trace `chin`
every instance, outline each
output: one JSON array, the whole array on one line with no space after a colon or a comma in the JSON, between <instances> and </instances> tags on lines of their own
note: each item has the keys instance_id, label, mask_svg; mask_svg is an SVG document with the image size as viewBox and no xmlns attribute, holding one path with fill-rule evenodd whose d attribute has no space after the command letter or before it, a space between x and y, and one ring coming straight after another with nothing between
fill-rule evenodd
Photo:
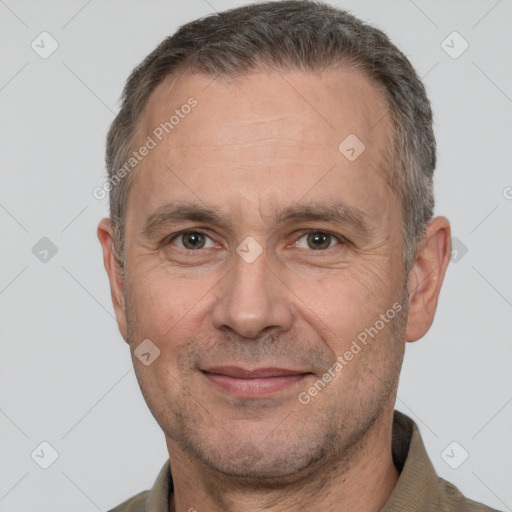
<instances>
[{"instance_id":1,"label":"chin","mask_svg":"<svg viewBox=\"0 0 512 512\"><path fill-rule=\"evenodd\" d=\"M230 477L234 482L238 482L244 485L271 488L299 482L310 478L310 473L316 471L318 465L328 465L332 459L337 458L332 448L333 443L326 439L305 440L303 435L295 431L295 437L291 434L281 439L275 438L271 441L264 439L259 443L244 439L238 439L230 432L230 440L223 439L214 444L210 438L208 443L203 440L192 439L182 440L178 444L190 455L210 471Z\"/></svg>"}]
</instances>

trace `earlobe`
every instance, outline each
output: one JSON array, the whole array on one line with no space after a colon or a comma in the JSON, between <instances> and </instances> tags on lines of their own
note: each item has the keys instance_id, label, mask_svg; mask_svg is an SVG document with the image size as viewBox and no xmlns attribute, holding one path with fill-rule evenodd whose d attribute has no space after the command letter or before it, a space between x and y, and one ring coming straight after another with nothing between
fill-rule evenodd
<instances>
[{"instance_id":1,"label":"earlobe","mask_svg":"<svg viewBox=\"0 0 512 512\"><path fill-rule=\"evenodd\" d=\"M116 256L113 243L113 232L111 220L107 218L103 218L100 222L97 229L97 235L103 250L103 259L105 268L107 272L110 284L111 296L119 329L123 337L127 342L127 327L124 294L124 278L122 273L120 264Z\"/></svg>"},{"instance_id":2,"label":"earlobe","mask_svg":"<svg viewBox=\"0 0 512 512\"><path fill-rule=\"evenodd\" d=\"M429 222L424 236L419 246L414 263L409 275L409 305L408 320L406 332L406 341L413 342L424 336L432 324L437 306L439 295L451 254L451 241L449 220L444 217L436 217Z\"/></svg>"}]
</instances>

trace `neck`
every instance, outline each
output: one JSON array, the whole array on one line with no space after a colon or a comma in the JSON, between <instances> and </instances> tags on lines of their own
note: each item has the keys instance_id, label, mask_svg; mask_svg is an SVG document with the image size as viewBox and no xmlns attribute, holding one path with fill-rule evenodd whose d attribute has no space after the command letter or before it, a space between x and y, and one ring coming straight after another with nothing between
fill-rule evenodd
<instances>
[{"instance_id":1,"label":"neck","mask_svg":"<svg viewBox=\"0 0 512 512\"><path fill-rule=\"evenodd\" d=\"M398 480L399 474L393 463L391 448L392 410L382 416L363 440L342 460L332 461L322 461L289 480L277 482L273 479L270 485L256 485L248 481L235 481L229 476L216 474L200 465L171 440L167 439L171 464L174 488L174 494L171 498L170 512L206 511L211 512L232 512L242 510L249 512L265 510L269 512L280 512L300 509L315 512L326 511L377 512L382 508L392 492Z\"/></svg>"}]
</instances>

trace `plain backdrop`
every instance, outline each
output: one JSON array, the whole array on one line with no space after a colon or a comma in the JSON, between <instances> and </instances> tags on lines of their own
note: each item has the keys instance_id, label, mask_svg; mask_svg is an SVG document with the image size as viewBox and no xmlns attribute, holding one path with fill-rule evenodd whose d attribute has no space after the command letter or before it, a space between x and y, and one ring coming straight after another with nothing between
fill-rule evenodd
<instances>
[{"instance_id":1,"label":"plain backdrop","mask_svg":"<svg viewBox=\"0 0 512 512\"><path fill-rule=\"evenodd\" d=\"M188 20L246 3L232 0L128 1L73 0L62 1L0 0L0 39L2 51L0 70L0 223L1 227L0 280L0 511L105 511L139 491L150 487L167 456L163 435L144 403L134 375L128 348L118 332L96 232L97 222L107 214L107 201L94 199L91 191L105 180L104 151L106 130L117 112L121 90L131 69L164 38ZM396 407L416 420L435 468L441 476L456 484L466 496L502 510L512 509L512 346L511 342L512 308L512 68L510 64L512 5L510 1L345 0L333 2L384 30L411 60L426 85L433 106L439 159L436 174L436 213L450 218L457 251L447 273L435 321L427 337L407 347ZM452 442L455 458L469 457L454 470L442 455ZM53 464L45 470L40 464L57 456ZM59 44L47 59L40 56Z\"/></svg>"}]
</instances>

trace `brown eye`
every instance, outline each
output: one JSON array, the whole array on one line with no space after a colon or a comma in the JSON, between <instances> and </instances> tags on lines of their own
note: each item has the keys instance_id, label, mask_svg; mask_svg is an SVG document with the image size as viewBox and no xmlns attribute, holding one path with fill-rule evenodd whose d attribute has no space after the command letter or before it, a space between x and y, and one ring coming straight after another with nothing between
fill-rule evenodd
<instances>
[{"instance_id":1,"label":"brown eye","mask_svg":"<svg viewBox=\"0 0 512 512\"><path fill-rule=\"evenodd\" d=\"M310 249L317 250L326 249L330 247L332 239L331 235L324 233L318 232L313 233L309 233L307 236L307 242Z\"/></svg>"},{"instance_id":2,"label":"brown eye","mask_svg":"<svg viewBox=\"0 0 512 512\"><path fill-rule=\"evenodd\" d=\"M194 231L190 231L188 232L184 232L174 237L171 242L179 247L189 250L196 250L206 248L209 241L209 237L205 234L200 232ZM214 245L211 241L209 247L211 247Z\"/></svg>"},{"instance_id":3,"label":"brown eye","mask_svg":"<svg viewBox=\"0 0 512 512\"><path fill-rule=\"evenodd\" d=\"M335 245L336 245L343 241L342 237L340 236L333 235L329 233L320 231L311 231L305 234L298 239L295 245L300 248L319 251L328 249Z\"/></svg>"},{"instance_id":4,"label":"brown eye","mask_svg":"<svg viewBox=\"0 0 512 512\"><path fill-rule=\"evenodd\" d=\"M205 239L204 235L197 233L186 233L182 235L183 245L189 249L195 249L202 248L205 243Z\"/></svg>"}]
</instances>

